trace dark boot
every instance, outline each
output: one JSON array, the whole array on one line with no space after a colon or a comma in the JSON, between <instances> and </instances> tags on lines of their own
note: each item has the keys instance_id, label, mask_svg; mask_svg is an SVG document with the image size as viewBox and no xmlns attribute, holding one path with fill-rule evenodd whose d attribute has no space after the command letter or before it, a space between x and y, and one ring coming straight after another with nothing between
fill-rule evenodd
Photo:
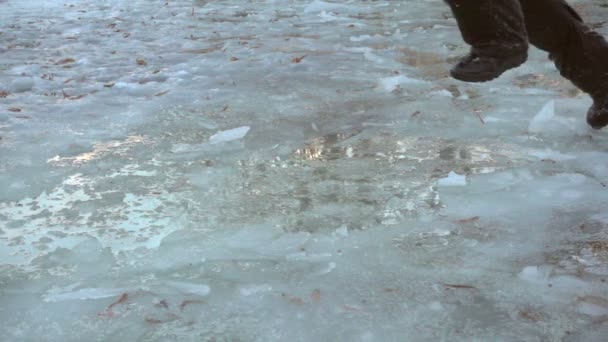
<instances>
[{"instance_id":1,"label":"dark boot","mask_svg":"<svg viewBox=\"0 0 608 342\"><path fill-rule=\"evenodd\" d=\"M527 32L531 43L539 48L548 52L562 76L566 78L583 91L589 94L594 102L587 114L587 121L592 128L600 129L608 124L608 41L585 25L579 15L563 0L520 0L524 14Z\"/></svg>"},{"instance_id":2,"label":"dark boot","mask_svg":"<svg viewBox=\"0 0 608 342\"><path fill-rule=\"evenodd\" d=\"M527 57L528 42L524 24L524 18L518 0L445 0L450 6L457 21L464 41L471 45L471 53L462 59L451 71L452 77L466 82L482 82L489 81L499 76L507 70L517 67L526 61Z\"/></svg>"},{"instance_id":3,"label":"dark boot","mask_svg":"<svg viewBox=\"0 0 608 342\"><path fill-rule=\"evenodd\" d=\"M525 62L527 58L527 54L525 52L521 54L501 57L485 56L479 56L473 53L471 53L463 58L451 69L450 74L452 77L461 81L470 82L486 82L494 79L498 77L507 70L517 67Z\"/></svg>"},{"instance_id":4,"label":"dark boot","mask_svg":"<svg viewBox=\"0 0 608 342\"><path fill-rule=\"evenodd\" d=\"M604 96L604 98L600 100L594 100L593 104L590 108L587 113L587 122L592 128L596 129L600 129L608 125L608 96Z\"/></svg>"}]
</instances>

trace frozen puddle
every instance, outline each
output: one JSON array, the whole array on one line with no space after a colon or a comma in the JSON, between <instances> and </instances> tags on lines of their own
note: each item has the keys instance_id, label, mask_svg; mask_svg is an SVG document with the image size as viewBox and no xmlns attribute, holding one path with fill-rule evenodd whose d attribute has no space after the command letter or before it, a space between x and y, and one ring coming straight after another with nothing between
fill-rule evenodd
<instances>
[{"instance_id":1,"label":"frozen puddle","mask_svg":"<svg viewBox=\"0 0 608 342\"><path fill-rule=\"evenodd\" d=\"M467 51L443 1L337 1L305 0L243 1L232 0L88 1L0 0L0 233L0 335L9 341L602 341L608 336L608 158L606 133L587 130L583 118L590 101L560 79L543 54L533 49L528 64L486 85L460 83L447 77L451 62ZM600 23L607 10L589 0L576 2L591 22Z\"/></svg>"}]
</instances>

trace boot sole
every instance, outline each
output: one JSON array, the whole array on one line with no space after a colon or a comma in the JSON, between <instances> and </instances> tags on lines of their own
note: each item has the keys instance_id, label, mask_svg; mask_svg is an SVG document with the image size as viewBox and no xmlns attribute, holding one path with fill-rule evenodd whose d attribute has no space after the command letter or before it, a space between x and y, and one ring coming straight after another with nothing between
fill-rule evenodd
<instances>
[{"instance_id":1,"label":"boot sole","mask_svg":"<svg viewBox=\"0 0 608 342\"><path fill-rule=\"evenodd\" d=\"M505 66L498 72L479 72L473 73L459 72L453 69L450 72L451 77L461 81L467 82L480 83L491 81L497 78L507 71L514 68L518 67L526 62L527 56L526 57L515 60Z\"/></svg>"}]
</instances>

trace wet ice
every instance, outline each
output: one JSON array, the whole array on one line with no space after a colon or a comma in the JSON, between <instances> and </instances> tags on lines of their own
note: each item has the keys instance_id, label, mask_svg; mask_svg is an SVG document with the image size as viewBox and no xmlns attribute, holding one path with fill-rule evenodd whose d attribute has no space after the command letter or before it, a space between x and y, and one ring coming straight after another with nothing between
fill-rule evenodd
<instances>
[{"instance_id":1,"label":"wet ice","mask_svg":"<svg viewBox=\"0 0 608 342\"><path fill-rule=\"evenodd\" d=\"M608 161L606 133L585 128L584 114L591 101L562 79L540 51L532 50L529 63L483 85L460 83L448 77L448 68L466 49L443 1L176 1L7 1L0 16L0 257L0 332L9 340L240 340L244 341L329 340L401 341L406 340L553 340L596 341L607 332L608 220L605 216ZM605 10L591 1L577 1L588 21L600 23Z\"/></svg>"}]
</instances>

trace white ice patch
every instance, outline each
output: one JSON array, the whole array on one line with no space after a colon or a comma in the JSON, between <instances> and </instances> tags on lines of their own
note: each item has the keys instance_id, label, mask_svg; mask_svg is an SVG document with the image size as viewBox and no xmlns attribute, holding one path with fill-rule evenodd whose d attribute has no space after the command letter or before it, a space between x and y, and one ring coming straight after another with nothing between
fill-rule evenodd
<instances>
[{"instance_id":1,"label":"white ice patch","mask_svg":"<svg viewBox=\"0 0 608 342\"><path fill-rule=\"evenodd\" d=\"M532 150L528 153L532 156L545 160L562 161L566 161L576 159L577 157L573 155L569 154L564 154L558 151L556 151L549 149L545 149L543 150Z\"/></svg>"},{"instance_id":2,"label":"white ice patch","mask_svg":"<svg viewBox=\"0 0 608 342\"><path fill-rule=\"evenodd\" d=\"M551 269L550 267L532 266L526 266L519 274L519 278L525 281L532 283L542 283L546 282L550 275Z\"/></svg>"},{"instance_id":3,"label":"white ice patch","mask_svg":"<svg viewBox=\"0 0 608 342\"><path fill-rule=\"evenodd\" d=\"M396 76L383 78L379 81L379 86L388 92L394 91L400 88L405 85L419 85L424 84L427 82L422 80L407 77L403 75Z\"/></svg>"},{"instance_id":4,"label":"white ice patch","mask_svg":"<svg viewBox=\"0 0 608 342\"><path fill-rule=\"evenodd\" d=\"M239 289L239 291L241 295L246 297L258 294L266 293L272 291L272 286L268 284L264 284L260 285L252 285L244 286Z\"/></svg>"},{"instance_id":5,"label":"white ice patch","mask_svg":"<svg viewBox=\"0 0 608 342\"><path fill-rule=\"evenodd\" d=\"M452 171L453 172L450 172L446 178L443 178L438 181L438 185L441 186L447 187L462 186L466 186L467 184L466 175L460 175Z\"/></svg>"},{"instance_id":6,"label":"white ice patch","mask_svg":"<svg viewBox=\"0 0 608 342\"><path fill-rule=\"evenodd\" d=\"M219 132L213 135L209 139L209 143L214 144L228 142L237 140L241 139L246 136L250 129L249 125L236 128Z\"/></svg>"},{"instance_id":7,"label":"white ice patch","mask_svg":"<svg viewBox=\"0 0 608 342\"><path fill-rule=\"evenodd\" d=\"M120 295L132 289L125 288L85 288L74 291L65 291L49 290L43 297L44 302L56 302L72 300L78 300L99 299L113 297Z\"/></svg>"},{"instance_id":8,"label":"white ice patch","mask_svg":"<svg viewBox=\"0 0 608 342\"><path fill-rule=\"evenodd\" d=\"M341 4L329 2L319 0L315 0L304 8L304 13L306 14L323 12L340 11L344 11L349 9L349 6Z\"/></svg>"},{"instance_id":9,"label":"white ice patch","mask_svg":"<svg viewBox=\"0 0 608 342\"><path fill-rule=\"evenodd\" d=\"M539 133L543 131L547 124L551 122L555 116L555 101L552 100L547 103L544 106L536 115L531 121L528 129L530 133Z\"/></svg>"},{"instance_id":10,"label":"white ice patch","mask_svg":"<svg viewBox=\"0 0 608 342\"><path fill-rule=\"evenodd\" d=\"M199 284L187 282L169 281L166 284L182 292L201 296L205 296L210 295L211 289L208 285L204 284Z\"/></svg>"}]
</instances>

